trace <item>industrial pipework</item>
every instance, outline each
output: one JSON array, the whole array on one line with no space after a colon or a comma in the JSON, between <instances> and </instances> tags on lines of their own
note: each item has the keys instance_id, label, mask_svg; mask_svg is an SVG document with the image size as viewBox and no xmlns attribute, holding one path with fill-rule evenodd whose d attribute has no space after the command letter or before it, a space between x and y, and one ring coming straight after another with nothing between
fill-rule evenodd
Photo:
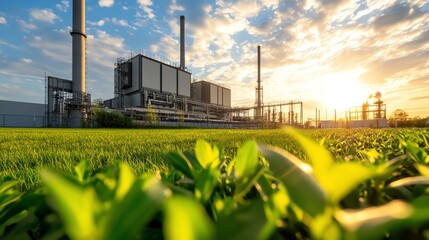
<instances>
[{"instance_id":1,"label":"industrial pipework","mask_svg":"<svg viewBox=\"0 0 429 240\"><path fill-rule=\"evenodd\" d=\"M180 68L184 70L185 70L185 16L181 15L183 16L180 16Z\"/></svg>"},{"instance_id":2,"label":"industrial pipework","mask_svg":"<svg viewBox=\"0 0 429 240\"><path fill-rule=\"evenodd\" d=\"M86 65L85 61L86 47L85 21L85 0L73 0L73 23L72 30L70 33L72 37L72 90L73 98L70 111L71 124L69 125L72 127L81 127L82 118L85 117L86 113L85 108L83 107L86 96L85 93L85 88L86 78L85 69Z\"/></svg>"}]
</instances>

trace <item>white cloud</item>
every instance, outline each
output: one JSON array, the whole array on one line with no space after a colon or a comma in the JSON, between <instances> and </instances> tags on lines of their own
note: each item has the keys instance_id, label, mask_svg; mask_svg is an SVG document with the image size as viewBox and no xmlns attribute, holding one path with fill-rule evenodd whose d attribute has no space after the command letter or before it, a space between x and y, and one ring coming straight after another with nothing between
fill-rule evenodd
<instances>
[{"instance_id":1,"label":"white cloud","mask_svg":"<svg viewBox=\"0 0 429 240\"><path fill-rule=\"evenodd\" d=\"M153 6L151 5L153 4L151 0L137 0L138 3L141 9L145 12L146 12L148 18L151 19L155 18L155 14L154 16L153 11L149 6Z\"/></svg>"},{"instance_id":2,"label":"white cloud","mask_svg":"<svg viewBox=\"0 0 429 240\"><path fill-rule=\"evenodd\" d=\"M112 7L114 3L114 0L99 0L99 6L102 7Z\"/></svg>"},{"instance_id":3,"label":"white cloud","mask_svg":"<svg viewBox=\"0 0 429 240\"><path fill-rule=\"evenodd\" d=\"M27 64L29 64L33 62L32 59L26 58L22 58L21 61Z\"/></svg>"},{"instance_id":4,"label":"white cloud","mask_svg":"<svg viewBox=\"0 0 429 240\"><path fill-rule=\"evenodd\" d=\"M129 26L127 21L126 21L122 19L112 18L111 21L112 23L117 25L125 27Z\"/></svg>"},{"instance_id":5,"label":"white cloud","mask_svg":"<svg viewBox=\"0 0 429 240\"><path fill-rule=\"evenodd\" d=\"M37 26L35 24L26 22L27 21L22 20L18 20L18 24L25 30L27 31L29 30L33 30L37 29Z\"/></svg>"},{"instance_id":6,"label":"white cloud","mask_svg":"<svg viewBox=\"0 0 429 240\"><path fill-rule=\"evenodd\" d=\"M177 11L183 11L186 9L182 6L178 5L176 0L173 0L169 7L169 9L168 13L171 15L172 15Z\"/></svg>"},{"instance_id":7,"label":"white cloud","mask_svg":"<svg viewBox=\"0 0 429 240\"><path fill-rule=\"evenodd\" d=\"M105 20L100 20L96 22L87 21L88 24L94 26L99 26L100 27L104 25L105 24Z\"/></svg>"},{"instance_id":8,"label":"white cloud","mask_svg":"<svg viewBox=\"0 0 429 240\"><path fill-rule=\"evenodd\" d=\"M87 43L87 83L88 91L96 98L100 98L106 99L113 96L113 66L118 56L126 56L130 53L125 48L123 38L113 36L104 31L97 30L94 35L89 33Z\"/></svg>"},{"instance_id":9,"label":"white cloud","mask_svg":"<svg viewBox=\"0 0 429 240\"><path fill-rule=\"evenodd\" d=\"M6 24L7 22L6 18L2 17L0 17L0 24Z\"/></svg>"},{"instance_id":10,"label":"white cloud","mask_svg":"<svg viewBox=\"0 0 429 240\"><path fill-rule=\"evenodd\" d=\"M56 8L61 11L63 12L67 12L67 11L69 7L69 1L67 0L62 0L60 4L56 4Z\"/></svg>"},{"instance_id":11,"label":"white cloud","mask_svg":"<svg viewBox=\"0 0 429 240\"><path fill-rule=\"evenodd\" d=\"M122 9L124 10L128 10L129 8L130 7L123 6Z\"/></svg>"},{"instance_id":12,"label":"white cloud","mask_svg":"<svg viewBox=\"0 0 429 240\"><path fill-rule=\"evenodd\" d=\"M55 15L51 9L33 9L30 11L30 15L31 19L43 22L54 23L58 16Z\"/></svg>"}]
</instances>

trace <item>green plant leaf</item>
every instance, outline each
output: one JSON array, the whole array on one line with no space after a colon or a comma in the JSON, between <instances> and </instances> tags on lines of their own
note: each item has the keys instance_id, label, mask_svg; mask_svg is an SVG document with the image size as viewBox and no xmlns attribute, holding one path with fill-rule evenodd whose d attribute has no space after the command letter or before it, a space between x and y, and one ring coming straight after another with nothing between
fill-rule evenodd
<instances>
[{"instance_id":1,"label":"green plant leaf","mask_svg":"<svg viewBox=\"0 0 429 240\"><path fill-rule=\"evenodd\" d=\"M220 217L218 221L217 227L217 239L241 240L248 239L267 239L272 233L273 229L266 225L270 223L265 214L264 208L264 204L262 200L251 201L247 206L240 206L228 215Z\"/></svg>"},{"instance_id":2,"label":"green plant leaf","mask_svg":"<svg viewBox=\"0 0 429 240\"><path fill-rule=\"evenodd\" d=\"M429 178L425 176L417 176L413 177L409 177L397 180L398 181L391 182L388 186L388 187L395 188L413 185L429 185Z\"/></svg>"},{"instance_id":3,"label":"green plant leaf","mask_svg":"<svg viewBox=\"0 0 429 240\"><path fill-rule=\"evenodd\" d=\"M429 178L429 167L421 164L416 164L415 166L421 175L426 176L424 177Z\"/></svg>"},{"instance_id":4,"label":"green plant leaf","mask_svg":"<svg viewBox=\"0 0 429 240\"><path fill-rule=\"evenodd\" d=\"M424 164L428 155L425 151L418 147L420 146L414 142L410 141L406 141L405 146L407 151L410 155L412 159L418 163L423 164Z\"/></svg>"},{"instance_id":5,"label":"green plant leaf","mask_svg":"<svg viewBox=\"0 0 429 240\"><path fill-rule=\"evenodd\" d=\"M67 176L49 169L42 169L42 178L48 191L54 202L54 207L58 212L64 222L64 228L68 235L73 239L93 239L98 236L97 229L94 217L97 208L100 204L95 197L95 193L92 188L85 188L81 185L78 184Z\"/></svg>"},{"instance_id":6,"label":"green plant leaf","mask_svg":"<svg viewBox=\"0 0 429 240\"><path fill-rule=\"evenodd\" d=\"M302 135L296 130L290 127L286 128L286 132L296 140L298 141L301 146L302 146L312 165L314 173L314 175L318 180L324 178L327 171L334 163L334 161L329 151L322 146L313 142Z\"/></svg>"},{"instance_id":7,"label":"green plant leaf","mask_svg":"<svg viewBox=\"0 0 429 240\"><path fill-rule=\"evenodd\" d=\"M163 185L161 181L154 176L149 176L145 177L141 177L136 180L120 201L115 201L111 208L112 209L99 220L103 222L102 232L101 239L133 239L138 232L149 222L160 209L165 198L171 195L171 191Z\"/></svg>"},{"instance_id":8,"label":"green plant leaf","mask_svg":"<svg viewBox=\"0 0 429 240\"><path fill-rule=\"evenodd\" d=\"M340 210L335 213L336 218L347 231L347 239L381 239L388 232L398 227L403 227L403 225L408 225L407 222L412 216L414 212L412 206L405 202L399 200L395 200L381 206L372 207L356 210Z\"/></svg>"},{"instance_id":9,"label":"green plant leaf","mask_svg":"<svg viewBox=\"0 0 429 240\"><path fill-rule=\"evenodd\" d=\"M248 141L242 146L238 149L238 152L235 158L234 157L236 176L238 178L244 178L248 177L254 173L257 167L258 163L258 152L257 145L255 141Z\"/></svg>"},{"instance_id":10,"label":"green plant leaf","mask_svg":"<svg viewBox=\"0 0 429 240\"><path fill-rule=\"evenodd\" d=\"M116 190L116 198L118 199L122 199L128 192L134 183L135 181L135 177L128 165L124 163L120 163L119 168L119 175Z\"/></svg>"},{"instance_id":11,"label":"green plant leaf","mask_svg":"<svg viewBox=\"0 0 429 240\"><path fill-rule=\"evenodd\" d=\"M209 200L217 183L218 175L219 177L220 173L219 169L215 168L206 168L195 173L195 195L198 200L200 200L205 203L205 202Z\"/></svg>"},{"instance_id":12,"label":"green plant leaf","mask_svg":"<svg viewBox=\"0 0 429 240\"><path fill-rule=\"evenodd\" d=\"M359 184L375 175L376 172L374 168L370 168L365 166L358 162L345 162L343 163L339 163L331 166L320 180L319 182L322 187L325 191L332 202L336 204L340 201L349 193L359 185Z\"/></svg>"},{"instance_id":13,"label":"green plant leaf","mask_svg":"<svg viewBox=\"0 0 429 240\"><path fill-rule=\"evenodd\" d=\"M90 172L88 168L88 161L86 160L84 160L79 163L79 164L75 166L74 171L74 173L79 181L80 182L85 182L89 177L89 172Z\"/></svg>"},{"instance_id":14,"label":"green plant leaf","mask_svg":"<svg viewBox=\"0 0 429 240\"><path fill-rule=\"evenodd\" d=\"M289 194L292 201L304 211L313 217L324 212L325 207L327 204L327 197L324 191L311 174L311 167L304 163L288 152L279 148L258 144L259 151L265 158L268 161L270 169L274 176L278 178L285 186Z\"/></svg>"},{"instance_id":15,"label":"green plant leaf","mask_svg":"<svg viewBox=\"0 0 429 240\"><path fill-rule=\"evenodd\" d=\"M217 166L218 163L219 165L219 149L215 146L213 149L209 143L203 140L199 139L196 143L195 150L195 154L198 161L203 168L207 168L210 166Z\"/></svg>"},{"instance_id":16,"label":"green plant leaf","mask_svg":"<svg viewBox=\"0 0 429 240\"><path fill-rule=\"evenodd\" d=\"M266 168L262 166L256 168L257 171L254 171L249 175L244 178L238 179L236 180L235 184L234 199L240 199L247 194L254 185L257 184L259 178L263 175L266 170Z\"/></svg>"},{"instance_id":17,"label":"green plant leaf","mask_svg":"<svg viewBox=\"0 0 429 240\"><path fill-rule=\"evenodd\" d=\"M164 204L164 237L168 240L191 240L208 239L206 240L214 239L214 226L202 205L193 199L178 195L179 196L174 196L167 199Z\"/></svg>"},{"instance_id":18,"label":"green plant leaf","mask_svg":"<svg viewBox=\"0 0 429 240\"><path fill-rule=\"evenodd\" d=\"M191 161L181 152L171 152L166 155L169 160L170 160L174 168L182 173L187 177L191 179L194 179L193 172L193 167Z\"/></svg>"}]
</instances>

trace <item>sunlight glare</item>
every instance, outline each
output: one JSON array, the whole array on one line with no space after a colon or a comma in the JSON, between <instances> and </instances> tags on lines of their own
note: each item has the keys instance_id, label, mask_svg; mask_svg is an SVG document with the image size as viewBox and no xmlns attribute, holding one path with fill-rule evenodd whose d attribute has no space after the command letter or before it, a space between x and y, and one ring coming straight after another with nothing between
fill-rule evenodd
<instances>
[{"instance_id":1,"label":"sunlight glare","mask_svg":"<svg viewBox=\"0 0 429 240\"><path fill-rule=\"evenodd\" d=\"M321 91L322 95L320 101L325 104L326 108L331 109L335 109L342 110L347 109L350 107L359 106L363 104L366 100L369 95L369 91L359 82L358 78L364 71L364 69L355 69L357 70L342 72L338 72L332 73L322 76L321 80L323 84Z\"/></svg>"}]
</instances>

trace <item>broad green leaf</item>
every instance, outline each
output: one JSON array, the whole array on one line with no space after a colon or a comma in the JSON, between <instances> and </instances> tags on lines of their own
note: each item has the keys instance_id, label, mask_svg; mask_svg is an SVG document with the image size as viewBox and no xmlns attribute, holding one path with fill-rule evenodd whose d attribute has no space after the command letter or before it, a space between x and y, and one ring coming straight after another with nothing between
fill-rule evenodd
<instances>
[{"instance_id":1,"label":"broad green leaf","mask_svg":"<svg viewBox=\"0 0 429 240\"><path fill-rule=\"evenodd\" d=\"M83 182L87 180L89 176L88 163L88 161L84 160L79 163L79 164L75 166L74 171L74 173L79 181L79 182Z\"/></svg>"},{"instance_id":2,"label":"broad green leaf","mask_svg":"<svg viewBox=\"0 0 429 240\"><path fill-rule=\"evenodd\" d=\"M258 154L257 145L255 141L248 141L241 147L238 150L237 156L234 158L235 164L236 177L239 178L243 178L248 177L254 173L257 167L258 163Z\"/></svg>"},{"instance_id":3,"label":"broad green leaf","mask_svg":"<svg viewBox=\"0 0 429 240\"><path fill-rule=\"evenodd\" d=\"M167 157L170 161L174 168L182 173L187 177L191 179L194 179L193 173L193 168L191 163L187 158L182 152L171 152L166 155Z\"/></svg>"},{"instance_id":4,"label":"broad green leaf","mask_svg":"<svg viewBox=\"0 0 429 240\"><path fill-rule=\"evenodd\" d=\"M133 239L138 232L149 222L160 209L165 198L171 195L171 191L163 185L161 181L154 176L148 177L141 177L136 180L128 191L126 192L121 200L115 201L110 210L99 220L103 222L101 230L102 230L102 235L100 239Z\"/></svg>"},{"instance_id":5,"label":"broad green leaf","mask_svg":"<svg viewBox=\"0 0 429 240\"><path fill-rule=\"evenodd\" d=\"M193 199L178 195L166 199L164 206L164 223L163 221L164 235L165 239L170 240L197 240L204 239L206 240L215 239L214 233L214 226L202 205Z\"/></svg>"},{"instance_id":6,"label":"broad green leaf","mask_svg":"<svg viewBox=\"0 0 429 240\"><path fill-rule=\"evenodd\" d=\"M381 206L372 207L356 210L340 210L336 212L335 217L339 222L347 231L347 239L382 239L386 233L402 225L407 225L407 220L412 217L413 212L413 207L407 203L399 200L395 200Z\"/></svg>"},{"instance_id":7,"label":"broad green leaf","mask_svg":"<svg viewBox=\"0 0 429 240\"><path fill-rule=\"evenodd\" d=\"M205 202L209 200L217 183L218 175L219 177L220 173L219 169L215 168L206 168L195 173L195 195L197 199L203 201L201 202Z\"/></svg>"},{"instance_id":8,"label":"broad green leaf","mask_svg":"<svg viewBox=\"0 0 429 240\"><path fill-rule=\"evenodd\" d=\"M123 163L120 163L119 168L119 174L116 191L116 198L118 199L122 199L128 192L134 183L135 179L135 177L133 173L127 164Z\"/></svg>"},{"instance_id":9,"label":"broad green leaf","mask_svg":"<svg viewBox=\"0 0 429 240\"><path fill-rule=\"evenodd\" d=\"M315 177L319 180L325 177L327 170L335 163L329 151L322 146L310 140L303 136L296 130L292 128L286 128L286 132L296 140L297 140L304 150L310 161L311 161Z\"/></svg>"},{"instance_id":10,"label":"broad green leaf","mask_svg":"<svg viewBox=\"0 0 429 240\"><path fill-rule=\"evenodd\" d=\"M376 173L374 168L370 168L365 166L358 162L345 162L333 165L328 169L319 182L322 187L325 191L333 203L337 203L360 184L366 180L370 179Z\"/></svg>"},{"instance_id":11,"label":"broad green leaf","mask_svg":"<svg viewBox=\"0 0 429 240\"><path fill-rule=\"evenodd\" d=\"M258 179L263 175L266 170L266 168L261 166L262 167L257 168L257 171L252 172L251 175L250 175L243 179L237 179L235 184L234 199L239 200L249 192L251 188L257 184Z\"/></svg>"},{"instance_id":12,"label":"broad green leaf","mask_svg":"<svg viewBox=\"0 0 429 240\"><path fill-rule=\"evenodd\" d=\"M270 169L274 176L278 178L286 187L292 201L304 211L314 217L324 212L325 207L327 203L327 197L324 191L311 174L311 167L307 165L288 152L282 149L259 144L258 147L260 152L265 158L268 161Z\"/></svg>"},{"instance_id":13,"label":"broad green leaf","mask_svg":"<svg viewBox=\"0 0 429 240\"><path fill-rule=\"evenodd\" d=\"M425 151L420 148L419 147L415 142L407 141L405 144L407 151L410 155L412 159L416 161L417 163L424 164L428 155Z\"/></svg>"},{"instance_id":14,"label":"broad green leaf","mask_svg":"<svg viewBox=\"0 0 429 240\"><path fill-rule=\"evenodd\" d=\"M210 165L215 166L219 163L219 149L215 146L213 149L209 143L203 140L197 140L195 148L195 151L196 157L198 161L203 168L208 168Z\"/></svg>"},{"instance_id":15,"label":"broad green leaf","mask_svg":"<svg viewBox=\"0 0 429 240\"><path fill-rule=\"evenodd\" d=\"M228 215L220 217L217 224L217 239L241 240L248 239L268 239L271 234L273 229L267 224L271 224L268 220L265 214L264 205L263 200L251 201L247 206L240 206Z\"/></svg>"},{"instance_id":16,"label":"broad green leaf","mask_svg":"<svg viewBox=\"0 0 429 240\"><path fill-rule=\"evenodd\" d=\"M92 239L97 238L97 228L94 217L97 208L100 204L97 200L94 192L92 188L84 188L83 186L76 183L64 175L49 169L42 169L42 178L44 181L47 189L54 201L56 211L57 210L64 222L64 228L68 235L73 239Z\"/></svg>"}]
</instances>

